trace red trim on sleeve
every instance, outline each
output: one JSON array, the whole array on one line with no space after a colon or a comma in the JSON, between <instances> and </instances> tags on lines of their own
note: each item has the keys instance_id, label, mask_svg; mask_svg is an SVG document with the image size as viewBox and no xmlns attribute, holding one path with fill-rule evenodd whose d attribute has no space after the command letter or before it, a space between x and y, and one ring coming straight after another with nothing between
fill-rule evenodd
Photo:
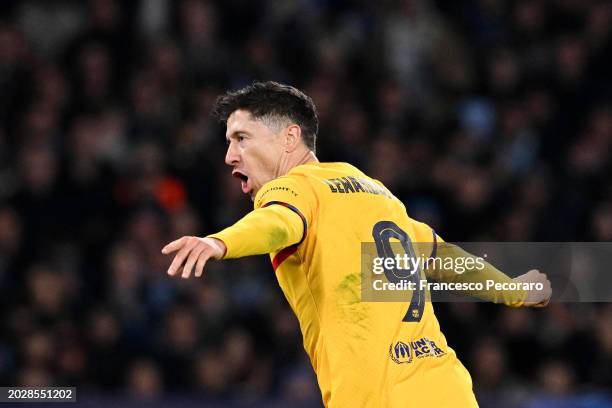
<instances>
[{"instance_id":1,"label":"red trim on sleeve","mask_svg":"<svg viewBox=\"0 0 612 408\"><path fill-rule=\"evenodd\" d=\"M272 264L274 271L289 257L294 254L297 250L299 245L295 244L281 250L273 259Z\"/></svg>"}]
</instances>

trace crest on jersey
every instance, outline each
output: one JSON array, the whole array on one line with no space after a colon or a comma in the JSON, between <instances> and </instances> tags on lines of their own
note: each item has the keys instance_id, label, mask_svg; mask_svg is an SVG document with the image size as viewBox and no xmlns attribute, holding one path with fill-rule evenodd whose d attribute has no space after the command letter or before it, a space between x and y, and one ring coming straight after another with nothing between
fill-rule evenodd
<instances>
[{"instance_id":1,"label":"crest on jersey","mask_svg":"<svg viewBox=\"0 0 612 408\"><path fill-rule=\"evenodd\" d=\"M395 344L391 343L389 349L389 354L391 358L395 363L399 364L406 363L410 363L412 360L412 356L410 346L402 341L395 342Z\"/></svg>"}]
</instances>

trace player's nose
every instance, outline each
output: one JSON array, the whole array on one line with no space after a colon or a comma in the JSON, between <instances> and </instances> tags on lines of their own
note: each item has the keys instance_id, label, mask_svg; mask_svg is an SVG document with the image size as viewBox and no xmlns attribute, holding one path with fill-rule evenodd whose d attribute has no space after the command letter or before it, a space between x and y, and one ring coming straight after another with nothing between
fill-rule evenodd
<instances>
[{"instance_id":1,"label":"player's nose","mask_svg":"<svg viewBox=\"0 0 612 408\"><path fill-rule=\"evenodd\" d=\"M234 143L230 143L227 150L225 158L225 163L230 166L234 166L239 163L240 159L240 157L238 153L234 147Z\"/></svg>"}]
</instances>

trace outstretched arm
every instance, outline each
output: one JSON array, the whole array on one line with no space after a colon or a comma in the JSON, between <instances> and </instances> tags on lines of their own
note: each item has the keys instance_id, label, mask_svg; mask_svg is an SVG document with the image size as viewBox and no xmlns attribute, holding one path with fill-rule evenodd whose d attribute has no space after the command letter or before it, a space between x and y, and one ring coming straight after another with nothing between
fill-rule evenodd
<instances>
[{"instance_id":1,"label":"outstretched arm","mask_svg":"<svg viewBox=\"0 0 612 408\"><path fill-rule=\"evenodd\" d=\"M291 209L281 205L270 205L265 207L254 210L230 227L204 238L196 237L183 237L168 244L162 250L162 254L168 254L178 251L168 271L168 275L175 276L182 266L181 278L188 278L195 266L194 276L198 277L202 275L204 266L209 259L228 259L270 253L300 242L305 232L305 226L301 216Z\"/></svg>"},{"instance_id":2,"label":"outstretched arm","mask_svg":"<svg viewBox=\"0 0 612 408\"><path fill-rule=\"evenodd\" d=\"M524 283L542 283L544 290L497 290L493 287L465 293L469 295L496 303L503 303L508 306L514 307L527 306L539 307L546 306L551 295L551 289L550 282L545 275L536 270L532 270L525 274L513 279L509 277L489 263L481 259L477 263L475 257L456 245L442 241L438 244L436 256L443 259L452 258L452 259L463 258L463 265L473 265L460 274L452 269L445 269L442 263L435 263L426 270L428 276L438 281L464 283L479 282L484 284L487 280L499 284ZM467 258L472 258L474 262L464 262Z\"/></svg>"}]
</instances>

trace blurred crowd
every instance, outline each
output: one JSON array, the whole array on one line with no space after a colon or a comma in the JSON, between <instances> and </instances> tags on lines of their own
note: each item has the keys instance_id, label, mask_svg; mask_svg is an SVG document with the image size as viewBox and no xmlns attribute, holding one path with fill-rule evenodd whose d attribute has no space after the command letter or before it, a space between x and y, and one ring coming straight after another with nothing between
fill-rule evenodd
<instances>
[{"instance_id":1,"label":"blurred crowd","mask_svg":"<svg viewBox=\"0 0 612 408\"><path fill-rule=\"evenodd\" d=\"M382 181L405 203L412 217L430 224L447 241L612 241L612 63L612 5L606 0L437 1L205 0L77 1L22 0L0 3L0 384L5 385L77 385L82 392L156 399L171 394L193 395L213 401L320 403L320 393L302 345L299 327L277 284L267 257L211 264L203 280L170 280L165 273L170 260L159 253L164 244L181 236L209 234L241 218L252 206L224 164L224 128L208 115L216 95L262 78L299 86L315 100L321 121L317 154L322 161L348 161ZM608 304L551 304L546 310L516 310L494 305L457 303L434 305L444 333L472 375L481 407L605 406L604 390L612 390L612 306Z\"/></svg>"}]
</instances>

